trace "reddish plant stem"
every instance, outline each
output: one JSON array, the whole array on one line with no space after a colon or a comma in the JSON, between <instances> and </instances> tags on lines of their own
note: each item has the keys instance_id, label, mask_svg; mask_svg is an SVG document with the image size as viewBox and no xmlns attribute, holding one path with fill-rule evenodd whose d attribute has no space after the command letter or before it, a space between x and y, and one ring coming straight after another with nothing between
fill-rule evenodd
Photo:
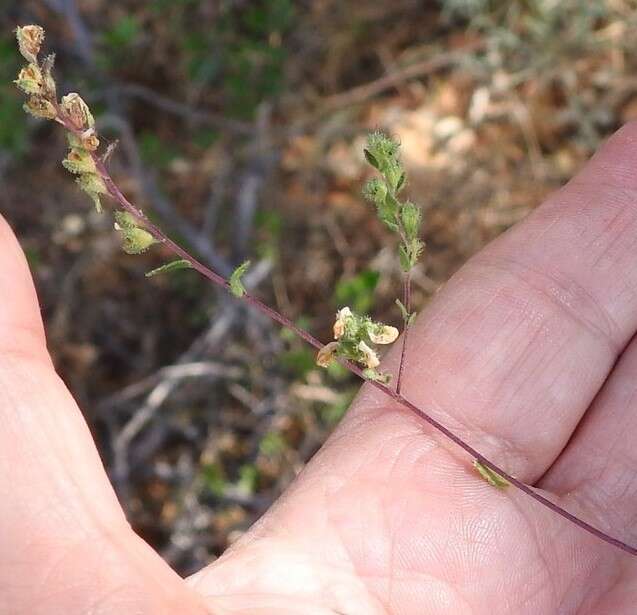
<instances>
[{"instance_id":1,"label":"reddish plant stem","mask_svg":"<svg viewBox=\"0 0 637 615\"><path fill-rule=\"evenodd\" d=\"M403 285L403 304L408 316L405 318L401 352L400 361L396 386L396 393L400 394L402 381L403 371L405 363L406 347L410 325L411 307L411 272L407 272L404 274Z\"/></svg>"},{"instance_id":2,"label":"reddish plant stem","mask_svg":"<svg viewBox=\"0 0 637 615\"><path fill-rule=\"evenodd\" d=\"M393 390L381 382L370 380L364 376L362 368L348 361L340 361L347 369L429 424L480 463L505 479L514 486L537 502L593 536L632 555L637 557L637 548L609 535L558 505L536 491L531 487L508 473L490 460L423 410L407 399L397 390ZM230 287L228 280L204 265L173 241L140 210L131 203L123 194L112 179L103 162L96 154L92 154L98 172L104 181L109 195L125 210L135 217L154 238L180 257L186 260L202 275L213 283L229 291ZM247 292L242 299L281 325L289 329L319 351L324 345L308 332L302 329L289 319ZM67 121L62 121L64 125L75 134L79 133L78 129ZM410 292L408 289L405 306L409 311ZM404 363L404 343L401 358L401 370ZM407 327L406 325L404 340L406 340Z\"/></svg>"}]
</instances>

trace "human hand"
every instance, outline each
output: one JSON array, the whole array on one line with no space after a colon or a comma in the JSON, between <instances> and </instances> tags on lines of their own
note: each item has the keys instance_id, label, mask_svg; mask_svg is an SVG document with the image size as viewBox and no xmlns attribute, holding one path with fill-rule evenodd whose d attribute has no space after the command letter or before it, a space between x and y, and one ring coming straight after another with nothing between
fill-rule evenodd
<instances>
[{"instance_id":1,"label":"human hand","mask_svg":"<svg viewBox=\"0 0 637 615\"><path fill-rule=\"evenodd\" d=\"M288 614L570 614L634 614L637 601L637 560L585 533L515 489L495 490L478 477L465 454L412 414L366 386L330 439L275 506L220 559L184 582L127 525L79 409L53 369L46 348L36 297L24 258L7 224L0 226L0 458L0 614L172 614L177 613ZM438 294L410 332L402 393L513 475L541 489L550 498L605 531L632 544L636 543L637 453L637 347L631 339L637 328L637 124L623 128L570 184L465 265ZM396 370L398 347L384 363L383 370Z\"/></svg>"}]
</instances>

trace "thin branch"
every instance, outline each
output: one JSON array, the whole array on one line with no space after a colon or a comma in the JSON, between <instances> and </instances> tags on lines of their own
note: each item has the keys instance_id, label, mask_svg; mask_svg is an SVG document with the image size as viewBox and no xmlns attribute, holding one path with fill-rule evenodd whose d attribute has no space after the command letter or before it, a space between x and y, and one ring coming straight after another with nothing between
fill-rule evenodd
<instances>
[{"instance_id":1,"label":"thin branch","mask_svg":"<svg viewBox=\"0 0 637 615\"><path fill-rule=\"evenodd\" d=\"M405 362L407 341L410 327L411 307L411 272L405 272L403 279L403 303L406 313L402 342L400 361L396 386L396 391L399 395L401 391L402 378Z\"/></svg>"}]
</instances>

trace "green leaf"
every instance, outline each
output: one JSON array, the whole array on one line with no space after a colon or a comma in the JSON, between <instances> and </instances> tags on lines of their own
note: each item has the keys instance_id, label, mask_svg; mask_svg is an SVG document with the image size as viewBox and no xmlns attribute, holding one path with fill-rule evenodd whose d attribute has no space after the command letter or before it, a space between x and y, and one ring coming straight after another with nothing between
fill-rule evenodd
<instances>
[{"instance_id":1,"label":"green leaf","mask_svg":"<svg viewBox=\"0 0 637 615\"><path fill-rule=\"evenodd\" d=\"M510 482L491 469L482 464L478 460L474 460L474 467L481 477L492 486L500 489L504 489L510 486Z\"/></svg>"},{"instance_id":2,"label":"green leaf","mask_svg":"<svg viewBox=\"0 0 637 615\"><path fill-rule=\"evenodd\" d=\"M400 192L405 185L406 181L406 174L403 172L400 177L397 183L396 189L396 193Z\"/></svg>"},{"instance_id":3,"label":"green leaf","mask_svg":"<svg viewBox=\"0 0 637 615\"><path fill-rule=\"evenodd\" d=\"M246 261L235 269L230 277L229 281L230 289L233 295L239 298L245 296L246 290L241 279L247 271L250 265L250 261Z\"/></svg>"},{"instance_id":4,"label":"green leaf","mask_svg":"<svg viewBox=\"0 0 637 615\"><path fill-rule=\"evenodd\" d=\"M146 273L145 276L149 278L162 273L166 273L182 269L192 268L191 264L188 260L184 259L179 259L163 265Z\"/></svg>"},{"instance_id":5,"label":"green leaf","mask_svg":"<svg viewBox=\"0 0 637 615\"><path fill-rule=\"evenodd\" d=\"M396 299L395 302L399 309L401 313L403 319L406 323L411 317L411 316L402 302L398 299Z\"/></svg>"},{"instance_id":6,"label":"green leaf","mask_svg":"<svg viewBox=\"0 0 637 615\"><path fill-rule=\"evenodd\" d=\"M377 203L377 208L379 219L394 232L398 232L398 225L396 221L399 209L399 202L390 194L388 192L385 198L382 202Z\"/></svg>"},{"instance_id":7,"label":"green leaf","mask_svg":"<svg viewBox=\"0 0 637 615\"><path fill-rule=\"evenodd\" d=\"M364 149L364 155L367 162L373 167L378 170L379 170L379 164L377 160L371 153L368 149Z\"/></svg>"}]
</instances>

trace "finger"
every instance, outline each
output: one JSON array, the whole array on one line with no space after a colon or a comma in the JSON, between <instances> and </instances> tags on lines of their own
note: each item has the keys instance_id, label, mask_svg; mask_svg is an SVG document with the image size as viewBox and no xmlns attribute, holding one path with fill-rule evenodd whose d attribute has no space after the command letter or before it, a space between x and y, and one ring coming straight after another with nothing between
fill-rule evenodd
<instances>
[{"instance_id":1,"label":"finger","mask_svg":"<svg viewBox=\"0 0 637 615\"><path fill-rule=\"evenodd\" d=\"M625 352L563 453L541 481L541 486L562 495L566 501L574 501L604 528L625 541L633 543L637 541L637 526L635 522L635 511L637 507L637 411L637 340L633 340Z\"/></svg>"},{"instance_id":2,"label":"finger","mask_svg":"<svg viewBox=\"0 0 637 615\"><path fill-rule=\"evenodd\" d=\"M0 289L4 290L0 311L0 347L5 355L9 352L17 352L35 358L48 359L48 353L46 353L44 331L36 295L26 261L11 230L5 220L0 215L0 244L4 252L0 255Z\"/></svg>"},{"instance_id":3,"label":"finger","mask_svg":"<svg viewBox=\"0 0 637 615\"><path fill-rule=\"evenodd\" d=\"M88 429L74 401L54 371L47 353L35 290L23 255L6 222L0 217L0 350L0 500L3 504L0 519L0 613L150 612L175 613L184 605L194 605L198 602L183 588L179 578L130 529L106 476Z\"/></svg>"},{"instance_id":4,"label":"finger","mask_svg":"<svg viewBox=\"0 0 637 615\"><path fill-rule=\"evenodd\" d=\"M533 481L543 474L562 449L603 382L615 360L637 327L637 210L635 198L637 187L637 124L632 124L619 131L574 179L525 220L477 255L449 281L409 333L403 393L524 481ZM400 348L395 348L388 363L395 374ZM359 420L358 415L369 411L369 404L359 404L352 418Z\"/></svg>"}]
</instances>

